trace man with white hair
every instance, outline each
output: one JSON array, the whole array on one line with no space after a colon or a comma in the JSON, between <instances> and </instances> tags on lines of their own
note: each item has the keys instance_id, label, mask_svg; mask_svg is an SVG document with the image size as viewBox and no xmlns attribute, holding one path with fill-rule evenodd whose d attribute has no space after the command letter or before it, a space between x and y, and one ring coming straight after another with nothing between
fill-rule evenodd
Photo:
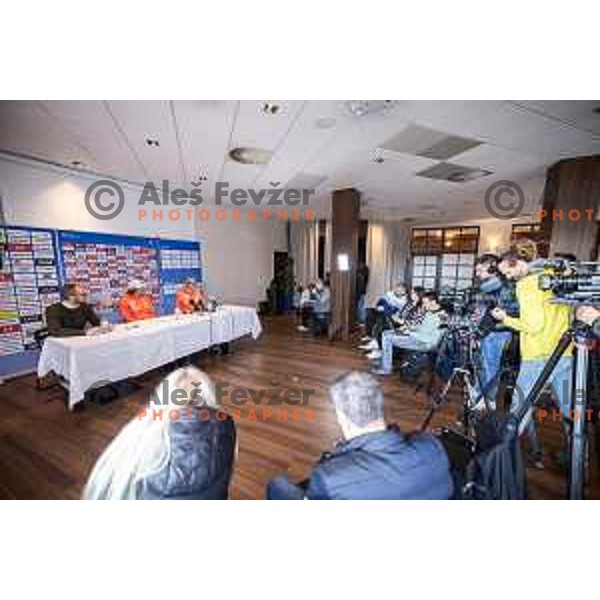
<instances>
[{"instance_id":1,"label":"man with white hair","mask_svg":"<svg viewBox=\"0 0 600 600\"><path fill-rule=\"evenodd\" d=\"M343 376L331 387L330 392L336 414L344 439L336 445L332 451L325 453L314 467L308 480L300 484L294 484L284 476L277 477L267 486L267 499L448 499L454 493L448 458L443 446L434 436L427 434L417 434L405 437L396 426L387 426L385 421L383 391L377 379L366 373L352 372Z\"/></svg>"},{"instance_id":2,"label":"man with white hair","mask_svg":"<svg viewBox=\"0 0 600 600\"><path fill-rule=\"evenodd\" d=\"M128 323L147 319L155 318L155 311L152 296L146 292L146 286L141 280L132 280L128 285L125 294L119 303L119 311L124 322Z\"/></svg>"}]
</instances>

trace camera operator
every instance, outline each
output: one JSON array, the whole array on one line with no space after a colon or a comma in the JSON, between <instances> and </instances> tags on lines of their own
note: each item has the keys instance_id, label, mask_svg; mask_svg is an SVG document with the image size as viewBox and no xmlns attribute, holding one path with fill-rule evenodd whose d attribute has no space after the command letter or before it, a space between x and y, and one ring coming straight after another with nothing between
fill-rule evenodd
<instances>
[{"instance_id":1,"label":"camera operator","mask_svg":"<svg viewBox=\"0 0 600 600\"><path fill-rule=\"evenodd\" d=\"M503 357L512 339L513 333L510 329L500 324L492 315L492 310L497 307L505 311L508 316L519 317L519 307L516 296L514 283L506 279L498 270L499 259L496 255L488 253L480 256L475 262L475 275L479 285L479 293L476 300L475 317L481 337L482 371L481 383L484 393L487 393L491 383L498 379ZM495 398L490 398L492 406ZM497 382L493 389L498 389Z\"/></svg>"},{"instance_id":2,"label":"camera operator","mask_svg":"<svg viewBox=\"0 0 600 600\"><path fill-rule=\"evenodd\" d=\"M504 310L500 308L493 309L492 316L507 327L519 332L520 340L521 366L511 407L514 413L518 408L519 402L527 397L562 335L569 328L571 320L571 311L568 306L551 302L553 296L552 292L540 289L540 279L544 272L532 269L531 262L536 258L521 248L513 248L500 257L499 271L510 280L516 281L516 294L519 305L520 317L512 317ZM572 352L570 347L560 359L548 381L553 391L560 410L566 413L570 410L569 394L573 368ZM530 410L520 425L519 432L527 432L536 468L543 468L542 454Z\"/></svg>"},{"instance_id":3,"label":"camera operator","mask_svg":"<svg viewBox=\"0 0 600 600\"><path fill-rule=\"evenodd\" d=\"M576 319L584 323L590 327L595 337L600 337L600 309L592 306L582 306L576 309Z\"/></svg>"}]
</instances>

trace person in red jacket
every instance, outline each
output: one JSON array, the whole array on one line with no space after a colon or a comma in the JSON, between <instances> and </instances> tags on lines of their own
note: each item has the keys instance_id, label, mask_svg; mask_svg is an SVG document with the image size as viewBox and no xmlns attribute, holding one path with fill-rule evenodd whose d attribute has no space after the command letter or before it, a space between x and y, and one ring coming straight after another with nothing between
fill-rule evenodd
<instances>
[{"instance_id":1,"label":"person in red jacket","mask_svg":"<svg viewBox=\"0 0 600 600\"><path fill-rule=\"evenodd\" d=\"M155 311L153 301L151 295L146 292L144 283L140 281L131 281L125 294L119 303L119 310L123 321L127 323L141 320L150 319L155 317Z\"/></svg>"},{"instance_id":2,"label":"person in red jacket","mask_svg":"<svg viewBox=\"0 0 600 600\"><path fill-rule=\"evenodd\" d=\"M196 286L194 279L187 279L181 288L177 291L176 298L176 311L180 314L190 314L194 312L206 310L206 302L204 294L200 286Z\"/></svg>"}]
</instances>

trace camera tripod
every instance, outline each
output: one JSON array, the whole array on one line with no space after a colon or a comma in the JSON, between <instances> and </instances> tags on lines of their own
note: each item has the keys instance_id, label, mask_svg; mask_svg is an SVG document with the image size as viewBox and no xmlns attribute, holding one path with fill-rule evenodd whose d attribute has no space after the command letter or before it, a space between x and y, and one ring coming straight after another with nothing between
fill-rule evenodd
<instances>
[{"instance_id":1,"label":"camera tripod","mask_svg":"<svg viewBox=\"0 0 600 600\"><path fill-rule=\"evenodd\" d=\"M492 410L492 406L488 398L489 393L499 380L503 370L496 374L492 380L486 383L485 388L482 384L481 377L482 370L481 361L480 339L476 330L472 326L454 331L462 337L459 343L463 344L464 358L459 365L454 367L450 375L446 380L441 391L430 392L431 406L421 426L422 432L427 429L437 409L444 403L453 384L457 381L461 384L463 396L462 411L460 419L464 434L470 436L474 435L474 425L478 408L483 401L487 410Z\"/></svg>"},{"instance_id":2,"label":"camera tripod","mask_svg":"<svg viewBox=\"0 0 600 600\"><path fill-rule=\"evenodd\" d=\"M569 499L582 499L584 495L586 454L586 432L585 409L587 401L587 384L589 357L589 347L592 336L591 329L583 323L576 321L571 328L562 335L557 345L529 393L515 414L515 419L512 426L517 427L529 410L537 401L560 359L571 343L575 342L575 366L572 384L571 407L567 421L571 426L569 441L569 464L567 485Z\"/></svg>"}]
</instances>

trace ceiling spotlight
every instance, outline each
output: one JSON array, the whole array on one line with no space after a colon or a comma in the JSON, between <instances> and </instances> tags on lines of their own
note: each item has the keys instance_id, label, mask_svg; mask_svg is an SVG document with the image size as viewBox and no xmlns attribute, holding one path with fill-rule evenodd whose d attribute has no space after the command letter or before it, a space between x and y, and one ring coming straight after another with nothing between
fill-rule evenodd
<instances>
[{"instance_id":1,"label":"ceiling spotlight","mask_svg":"<svg viewBox=\"0 0 600 600\"><path fill-rule=\"evenodd\" d=\"M281 107L280 105L274 102L270 101L265 101L262 106L262 112L269 115L274 115L276 114L280 111Z\"/></svg>"},{"instance_id":2,"label":"ceiling spotlight","mask_svg":"<svg viewBox=\"0 0 600 600\"><path fill-rule=\"evenodd\" d=\"M145 141L147 145L147 146L154 147L159 147L160 144L158 139L154 138L146 138Z\"/></svg>"},{"instance_id":3,"label":"ceiling spotlight","mask_svg":"<svg viewBox=\"0 0 600 600\"><path fill-rule=\"evenodd\" d=\"M251 164L260 165L267 164L270 160L273 153L267 150L257 148L245 147L238 147L229 151L228 155L231 160L244 164Z\"/></svg>"}]
</instances>

